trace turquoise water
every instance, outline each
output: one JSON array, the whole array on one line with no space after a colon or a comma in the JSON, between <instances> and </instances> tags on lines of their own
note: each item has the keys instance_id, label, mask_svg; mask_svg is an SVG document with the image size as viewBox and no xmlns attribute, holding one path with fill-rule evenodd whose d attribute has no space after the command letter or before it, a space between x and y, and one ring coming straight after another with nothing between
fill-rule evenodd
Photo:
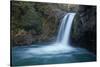
<instances>
[{"instance_id":1,"label":"turquoise water","mask_svg":"<svg viewBox=\"0 0 100 67\"><path fill-rule=\"evenodd\" d=\"M57 53L53 54L55 53L51 54L52 53L48 54L40 54L36 53L28 52L29 49L33 49L34 50L36 48L40 48L43 46L24 46L20 47L16 47L12 48L12 65L15 66L19 66L32 65L36 65L51 64L66 63L82 62L84 62L96 61L96 56L93 54L82 48L77 48L72 51L67 52L67 51L61 53Z\"/></svg>"},{"instance_id":2,"label":"turquoise water","mask_svg":"<svg viewBox=\"0 0 100 67\"><path fill-rule=\"evenodd\" d=\"M20 66L31 65L35 65L50 64L66 63L82 62L96 61L94 60L96 60L96 56L93 54L82 48L75 48L71 46L70 46L69 42L71 26L75 15L77 13L67 13L62 20L61 24L57 38L57 41L56 41L52 44L47 45L47 44L43 46L41 43L41 46L36 44L37 45L28 46L24 46L20 47L22 46L12 48L12 65L15 66Z\"/></svg>"}]
</instances>

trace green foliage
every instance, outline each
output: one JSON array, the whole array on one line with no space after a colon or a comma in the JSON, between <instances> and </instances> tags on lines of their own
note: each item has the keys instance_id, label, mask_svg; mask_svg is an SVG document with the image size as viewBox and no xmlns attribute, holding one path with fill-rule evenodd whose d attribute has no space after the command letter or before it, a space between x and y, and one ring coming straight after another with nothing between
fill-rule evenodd
<instances>
[{"instance_id":1,"label":"green foliage","mask_svg":"<svg viewBox=\"0 0 100 67\"><path fill-rule=\"evenodd\" d=\"M12 1L11 6L12 6L11 11L11 29L15 32L17 32L21 30L22 29L26 30L27 31L32 29L32 28L36 31L38 32L41 31L42 21L42 17L35 11L34 7L34 3L21 2L17 1Z\"/></svg>"}]
</instances>

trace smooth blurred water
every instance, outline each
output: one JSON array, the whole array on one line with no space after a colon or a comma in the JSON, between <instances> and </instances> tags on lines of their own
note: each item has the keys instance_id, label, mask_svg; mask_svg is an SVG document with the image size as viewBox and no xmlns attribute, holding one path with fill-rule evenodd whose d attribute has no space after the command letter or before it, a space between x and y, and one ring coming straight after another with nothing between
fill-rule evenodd
<instances>
[{"instance_id":1,"label":"smooth blurred water","mask_svg":"<svg viewBox=\"0 0 100 67\"><path fill-rule=\"evenodd\" d=\"M56 52L58 51L53 51L53 53L48 53L48 52L44 54L43 52L43 55L41 50L39 54L38 51L34 50L37 48L41 48L43 46L36 46L38 47L34 46L29 46L31 47L27 46L25 47L16 47L12 49L12 65L14 66L18 66L31 65L35 65L48 64L52 64L65 63L69 63L80 62L84 62L95 61L96 60L96 56L93 54L84 49L80 48L76 48L72 51L68 52L70 51L66 51L58 52L60 51Z\"/></svg>"},{"instance_id":2,"label":"smooth blurred water","mask_svg":"<svg viewBox=\"0 0 100 67\"><path fill-rule=\"evenodd\" d=\"M41 46L36 44L37 45L28 46L24 46L16 47L12 48L12 65L19 65L21 66L24 65L22 66L27 65L35 65L46 64L50 64L65 63L79 62L94 61L96 60L96 56L93 54L82 48L75 48L70 46L69 40L71 27L73 19L74 19L75 13L67 13L62 20L61 24L57 38L57 39L54 43L47 45L49 44L42 46L42 44L41 42Z\"/></svg>"},{"instance_id":3,"label":"smooth blurred water","mask_svg":"<svg viewBox=\"0 0 100 67\"><path fill-rule=\"evenodd\" d=\"M76 14L77 13L67 13L62 20L58 34L57 39L57 43L61 43L62 45L66 45L67 47L70 46L69 43L70 33L73 20Z\"/></svg>"}]
</instances>

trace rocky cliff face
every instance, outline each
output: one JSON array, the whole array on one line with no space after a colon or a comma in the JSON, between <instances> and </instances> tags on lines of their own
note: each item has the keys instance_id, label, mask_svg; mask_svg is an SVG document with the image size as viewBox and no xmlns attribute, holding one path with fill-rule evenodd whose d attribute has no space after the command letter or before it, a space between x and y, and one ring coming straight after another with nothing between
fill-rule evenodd
<instances>
[{"instance_id":1,"label":"rocky cliff face","mask_svg":"<svg viewBox=\"0 0 100 67\"><path fill-rule=\"evenodd\" d=\"M66 13L70 11L77 11L75 10L71 10L76 6L72 5L61 4L45 3L29 2L13 1L11 1L11 43L13 44L20 45L31 44L37 42L42 42L52 40L52 42L55 38L56 40L56 36L60 22L64 15Z\"/></svg>"},{"instance_id":2,"label":"rocky cliff face","mask_svg":"<svg viewBox=\"0 0 100 67\"><path fill-rule=\"evenodd\" d=\"M72 36L72 41L74 44L74 46L78 46L86 48L90 51L94 52L95 54L96 52L96 7L90 6L79 6L78 15L77 15L75 20L74 21L72 28L72 34L71 38Z\"/></svg>"}]
</instances>

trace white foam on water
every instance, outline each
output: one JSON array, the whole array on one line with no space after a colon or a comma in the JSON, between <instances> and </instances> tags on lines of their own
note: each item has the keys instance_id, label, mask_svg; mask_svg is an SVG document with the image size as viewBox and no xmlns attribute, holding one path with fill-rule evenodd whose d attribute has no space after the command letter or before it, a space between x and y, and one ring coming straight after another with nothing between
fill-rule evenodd
<instances>
[{"instance_id":1,"label":"white foam on water","mask_svg":"<svg viewBox=\"0 0 100 67\"><path fill-rule=\"evenodd\" d=\"M69 40L71 28L74 17L76 13L67 13L62 20L58 34L57 39L58 40L54 43L47 46L40 47L36 48L31 48L27 49L26 53L37 54L54 54L63 53L67 52L74 51L75 48L71 47L69 43Z\"/></svg>"}]
</instances>

